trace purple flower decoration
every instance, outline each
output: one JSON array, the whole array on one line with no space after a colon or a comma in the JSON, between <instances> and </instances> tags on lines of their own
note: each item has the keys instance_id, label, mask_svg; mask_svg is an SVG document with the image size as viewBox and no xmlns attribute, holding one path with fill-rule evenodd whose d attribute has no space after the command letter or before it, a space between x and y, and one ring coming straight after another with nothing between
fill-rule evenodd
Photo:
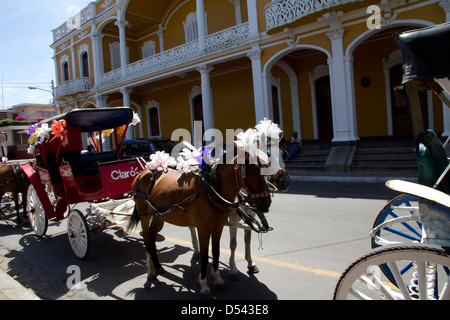
<instances>
[{"instance_id":1,"label":"purple flower decoration","mask_svg":"<svg viewBox=\"0 0 450 320\"><path fill-rule=\"evenodd\" d=\"M26 132L28 136L29 136L33 135L35 131L39 128L39 125L35 124L35 125L30 126L28 130Z\"/></svg>"},{"instance_id":2,"label":"purple flower decoration","mask_svg":"<svg viewBox=\"0 0 450 320\"><path fill-rule=\"evenodd\" d=\"M200 155L195 157L195 158L199 164L199 169L203 169L205 168L208 163L209 165L211 161L210 160L212 157L212 150L205 147L202 147L200 151ZM205 159L208 159L206 163L205 160Z\"/></svg>"}]
</instances>

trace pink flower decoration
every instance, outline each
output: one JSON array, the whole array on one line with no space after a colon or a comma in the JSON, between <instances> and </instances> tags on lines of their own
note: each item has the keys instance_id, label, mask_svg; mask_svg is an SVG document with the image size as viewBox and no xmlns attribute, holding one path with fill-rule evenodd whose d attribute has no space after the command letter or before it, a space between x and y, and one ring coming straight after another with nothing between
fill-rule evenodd
<instances>
[{"instance_id":1,"label":"pink flower decoration","mask_svg":"<svg viewBox=\"0 0 450 320\"><path fill-rule=\"evenodd\" d=\"M157 151L156 153L151 155L150 158L151 162L147 163L147 168L148 168L153 171L153 170L162 171L166 168L172 166L176 166L177 164L175 160L175 159L165 152Z\"/></svg>"}]
</instances>

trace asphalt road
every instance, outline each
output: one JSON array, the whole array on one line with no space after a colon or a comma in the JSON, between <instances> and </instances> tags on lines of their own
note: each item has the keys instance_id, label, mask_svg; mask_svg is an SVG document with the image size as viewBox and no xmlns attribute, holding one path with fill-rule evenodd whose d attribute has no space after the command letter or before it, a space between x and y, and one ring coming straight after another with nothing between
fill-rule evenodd
<instances>
[{"instance_id":1,"label":"asphalt road","mask_svg":"<svg viewBox=\"0 0 450 320\"><path fill-rule=\"evenodd\" d=\"M252 255L261 272L254 275L247 274L242 230L238 231L237 265L240 271L239 281L228 280L229 240L228 230L224 230L221 245L221 274L228 290L220 291L212 290L216 300L330 300L339 277L350 263L370 250L369 232L376 216L386 203L396 195L381 183L347 182L320 182L298 181L293 183L288 193L275 193L270 212L266 215L273 230L261 237L253 232ZM127 234L119 227L91 235L91 251L85 260L77 259L71 250L67 237L65 220L58 223L50 223L47 234L44 238L35 237L28 224L17 226L11 218L0 220L0 266L26 286L32 288L42 299L151 300L201 300L197 290L196 280L199 270L199 262L192 259L189 229L166 224L157 243L161 262L167 272L151 282L147 281L145 269L145 252L141 236L136 232ZM81 282L76 287L69 289L76 274L73 270L78 270Z\"/></svg>"}]
</instances>

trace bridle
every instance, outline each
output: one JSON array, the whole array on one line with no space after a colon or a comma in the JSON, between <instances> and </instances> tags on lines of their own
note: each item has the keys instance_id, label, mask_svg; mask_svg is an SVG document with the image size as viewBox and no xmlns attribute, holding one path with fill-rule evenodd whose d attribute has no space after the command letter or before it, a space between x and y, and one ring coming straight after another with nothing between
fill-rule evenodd
<instances>
[{"instance_id":1,"label":"bridle","mask_svg":"<svg viewBox=\"0 0 450 320\"><path fill-rule=\"evenodd\" d=\"M271 194L268 188L266 183L266 189L262 192L256 193L251 190L246 182L246 165L244 164L237 164L236 162L234 169L236 185L238 189L239 190L244 189L244 190L247 194L247 195L250 200L266 198L270 198Z\"/></svg>"}]
</instances>

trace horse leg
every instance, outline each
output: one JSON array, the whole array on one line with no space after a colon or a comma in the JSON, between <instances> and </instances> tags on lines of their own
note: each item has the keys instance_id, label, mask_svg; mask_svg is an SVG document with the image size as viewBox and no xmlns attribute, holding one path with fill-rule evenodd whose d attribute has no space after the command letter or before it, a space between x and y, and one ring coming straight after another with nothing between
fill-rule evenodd
<instances>
[{"instance_id":1,"label":"horse leg","mask_svg":"<svg viewBox=\"0 0 450 320\"><path fill-rule=\"evenodd\" d=\"M248 272L254 274L254 273L258 273L259 271L258 267L253 263L251 253L251 230L244 230L245 253L245 259L247 260L248 264Z\"/></svg>"},{"instance_id":2,"label":"horse leg","mask_svg":"<svg viewBox=\"0 0 450 320\"><path fill-rule=\"evenodd\" d=\"M220 277L219 267L220 247L220 241L223 228L224 227L218 227L212 234L212 250L213 262L212 267L210 273L210 277L215 286L216 289L221 290L225 290L224 280Z\"/></svg>"},{"instance_id":3,"label":"horse leg","mask_svg":"<svg viewBox=\"0 0 450 320\"><path fill-rule=\"evenodd\" d=\"M0 191L0 219L3 219L4 215L1 209L1 204L3 197L5 193L6 192Z\"/></svg>"},{"instance_id":4,"label":"horse leg","mask_svg":"<svg viewBox=\"0 0 450 320\"><path fill-rule=\"evenodd\" d=\"M27 189L23 189L25 190L21 193L22 195L22 200L23 216L26 221L28 219L27 204Z\"/></svg>"},{"instance_id":5,"label":"horse leg","mask_svg":"<svg viewBox=\"0 0 450 320\"><path fill-rule=\"evenodd\" d=\"M200 257L199 245L198 240L196 233L195 227L189 227L189 228L191 235L192 243L194 251L193 258L194 259L199 259Z\"/></svg>"},{"instance_id":6,"label":"horse leg","mask_svg":"<svg viewBox=\"0 0 450 320\"><path fill-rule=\"evenodd\" d=\"M237 280L238 278L238 271L235 260L235 253L237 246L237 228L232 226L229 227L230 235L230 247L231 253L229 261L230 269L229 276L230 280ZM231 221L231 216L230 219Z\"/></svg>"},{"instance_id":7,"label":"horse leg","mask_svg":"<svg viewBox=\"0 0 450 320\"><path fill-rule=\"evenodd\" d=\"M146 251L146 258L147 276L149 280L155 280L157 275L156 274L156 270L155 270L152 258L152 254L154 254L152 251L152 247L156 247L155 244L152 245L151 237L150 232L150 226L152 222L153 218L154 217L141 217L141 227L142 225L144 243ZM156 252L156 248L154 251Z\"/></svg>"},{"instance_id":8,"label":"horse leg","mask_svg":"<svg viewBox=\"0 0 450 320\"><path fill-rule=\"evenodd\" d=\"M17 223L21 223L22 221L21 217L20 216L20 210L18 198L18 193L13 193L13 197L15 205L16 213L16 219Z\"/></svg>"},{"instance_id":9,"label":"horse leg","mask_svg":"<svg viewBox=\"0 0 450 320\"><path fill-rule=\"evenodd\" d=\"M207 273L208 257L209 243L210 233L202 228L198 228L198 232L200 251L200 265L201 269L197 281L200 291L201 296L206 299L211 299L211 292L209 286L208 288L206 273Z\"/></svg>"},{"instance_id":10,"label":"horse leg","mask_svg":"<svg viewBox=\"0 0 450 320\"><path fill-rule=\"evenodd\" d=\"M156 240L158 232L162 229L163 221L153 217L145 219L150 221L148 223L148 229L143 226L144 244L145 242L146 251L148 274L148 280L156 280L157 276L166 272L159 262L158 256L157 255Z\"/></svg>"}]
</instances>

